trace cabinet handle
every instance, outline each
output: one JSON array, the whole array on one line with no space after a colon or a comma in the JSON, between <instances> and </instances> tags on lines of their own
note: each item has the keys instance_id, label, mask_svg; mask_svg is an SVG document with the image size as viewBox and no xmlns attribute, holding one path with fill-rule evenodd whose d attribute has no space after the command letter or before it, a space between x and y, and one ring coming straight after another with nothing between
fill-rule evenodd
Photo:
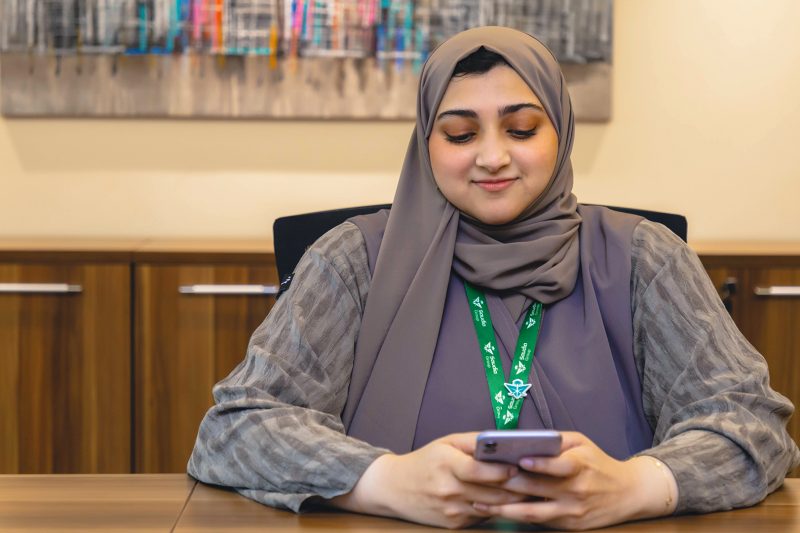
<instances>
[{"instance_id":1,"label":"cabinet handle","mask_svg":"<svg viewBox=\"0 0 800 533\"><path fill-rule=\"evenodd\" d=\"M199 284L197 285L188 285L179 287L179 293L193 295L273 295L277 294L279 287L275 285L237 285L233 284L219 285L205 285Z\"/></svg>"},{"instance_id":2,"label":"cabinet handle","mask_svg":"<svg viewBox=\"0 0 800 533\"><path fill-rule=\"evenodd\" d=\"M800 296L800 286L771 286L767 287L755 287L754 293L759 296Z\"/></svg>"},{"instance_id":3,"label":"cabinet handle","mask_svg":"<svg viewBox=\"0 0 800 533\"><path fill-rule=\"evenodd\" d=\"M62 283L0 283L0 294L32 293L47 294L64 294L81 293L83 289L81 285L77 285Z\"/></svg>"}]
</instances>

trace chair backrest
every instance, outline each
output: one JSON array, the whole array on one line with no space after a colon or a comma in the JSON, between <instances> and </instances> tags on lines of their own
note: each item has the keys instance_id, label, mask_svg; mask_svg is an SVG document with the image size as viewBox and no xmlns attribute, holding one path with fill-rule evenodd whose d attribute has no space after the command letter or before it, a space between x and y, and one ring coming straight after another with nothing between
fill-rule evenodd
<instances>
[{"instance_id":1,"label":"chair backrest","mask_svg":"<svg viewBox=\"0 0 800 533\"><path fill-rule=\"evenodd\" d=\"M382 209L389 209L392 204L380 204L321 211L301 214L277 218L273 225L273 236L275 257L279 280L284 281L293 271L297 263L308 248L320 237L329 230L350 218L358 215L374 213Z\"/></svg>"},{"instance_id":2,"label":"chair backrest","mask_svg":"<svg viewBox=\"0 0 800 533\"><path fill-rule=\"evenodd\" d=\"M282 217L275 220L273 227L274 250L279 278L282 282L290 275L307 248L329 230L354 216L371 213L390 208L392 204L373 205L329 210ZM614 210L637 215L654 222L663 224L683 240L687 240L687 220L683 215L630 208L611 206L604 206Z\"/></svg>"},{"instance_id":3,"label":"chair backrest","mask_svg":"<svg viewBox=\"0 0 800 533\"><path fill-rule=\"evenodd\" d=\"M659 223L666 227L685 242L687 242L687 220L685 216L678 214L640 209L606 205L600 206L603 207L625 213L636 215L646 219L652 222ZM600 205L598 204L584 204L587 205Z\"/></svg>"}]
</instances>

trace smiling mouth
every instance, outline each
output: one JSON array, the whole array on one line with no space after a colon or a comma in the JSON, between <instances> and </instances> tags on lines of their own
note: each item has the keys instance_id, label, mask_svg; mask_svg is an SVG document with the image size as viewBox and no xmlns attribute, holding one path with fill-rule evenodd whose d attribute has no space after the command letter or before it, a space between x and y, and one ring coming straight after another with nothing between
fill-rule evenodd
<instances>
[{"instance_id":1,"label":"smiling mouth","mask_svg":"<svg viewBox=\"0 0 800 533\"><path fill-rule=\"evenodd\" d=\"M517 178L506 178L504 179L496 179L476 181L472 182L481 188L489 192L496 192L501 191L505 189L511 185Z\"/></svg>"}]
</instances>

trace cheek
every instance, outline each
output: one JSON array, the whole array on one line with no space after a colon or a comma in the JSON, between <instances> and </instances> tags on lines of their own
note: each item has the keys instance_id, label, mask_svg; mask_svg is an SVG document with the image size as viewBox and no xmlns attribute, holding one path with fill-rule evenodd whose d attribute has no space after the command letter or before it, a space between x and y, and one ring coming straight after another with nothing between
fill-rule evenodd
<instances>
[{"instance_id":1,"label":"cheek","mask_svg":"<svg viewBox=\"0 0 800 533\"><path fill-rule=\"evenodd\" d=\"M463 147L453 145L443 140L431 140L429 143L429 150L432 168L436 182L441 186L443 182L457 180L466 178L472 165L472 160L468 150Z\"/></svg>"},{"instance_id":2,"label":"cheek","mask_svg":"<svg viewBox=\"0 0 800 533\"><path fill-rule=\"evenodd\" d=\"M553 173L555 158L548 152L530 152L524 155L525 163L530 172L536 173L538 175L547 174L548 177Z\"/></svg>"},{"instance_id":3,"label":"cheek","mask_svg":"<svg viewBox=\"0 0 800 533\"><path fill-rule=\"evenodd\" d=\"M556 165L558 146L556 139L542 146L536 150L524 150L519 152L519 158L527 168L527 173L535 175L548 180L552 175Z\"/></svg>"}]
</instances>

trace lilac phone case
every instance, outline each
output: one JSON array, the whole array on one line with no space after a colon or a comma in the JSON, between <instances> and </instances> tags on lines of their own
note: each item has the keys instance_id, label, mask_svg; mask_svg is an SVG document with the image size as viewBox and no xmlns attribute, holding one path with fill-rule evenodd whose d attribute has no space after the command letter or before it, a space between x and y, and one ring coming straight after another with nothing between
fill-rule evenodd
<instances>
[{"instance_id":1,"label":"lilac phone case","mask_svg":"<svg viewBox=\"0 0 800 533\"><path fill-rule=\"evenodd\" d=\"M475 459L483 461L498 462L513 464L518 464L520 459L525 457L544 456L556 456L560 453L562 437L558 431L548 430L493 430L481 432L478 436L475 452Z\"/></svg>"}]
</instances>

